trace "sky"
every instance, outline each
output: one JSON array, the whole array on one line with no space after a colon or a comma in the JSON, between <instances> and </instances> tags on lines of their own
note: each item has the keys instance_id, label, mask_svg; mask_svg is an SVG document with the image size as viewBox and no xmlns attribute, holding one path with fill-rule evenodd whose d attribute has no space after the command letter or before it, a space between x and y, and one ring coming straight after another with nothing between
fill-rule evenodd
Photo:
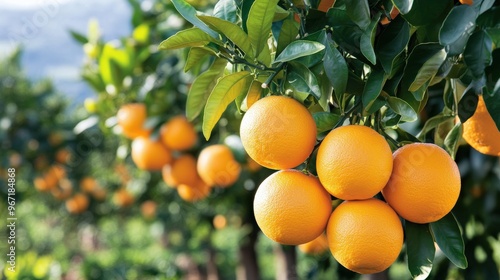
<instances>
[{"instance_id":1,"label":"sky","mask_svg":"<svg viewBox=\"0 0 500 280\"><path fill-rule=\"evenodd\" d=\"M34 79L49 78L53 79L56 88L75 102L81 101L93 94L90 90L80 79L80 70L84 57L83 51L80 45L74 41L68 30L73 30L86 34L89 20L94 19L98 20L104 39L109 40L117 39L130 33L131 27L130 21L131 11L126 0L0 0L0 57L10 53L16 46L21 45L23 49L22 64L28 76Z\"/></svg>"}]
</instances>

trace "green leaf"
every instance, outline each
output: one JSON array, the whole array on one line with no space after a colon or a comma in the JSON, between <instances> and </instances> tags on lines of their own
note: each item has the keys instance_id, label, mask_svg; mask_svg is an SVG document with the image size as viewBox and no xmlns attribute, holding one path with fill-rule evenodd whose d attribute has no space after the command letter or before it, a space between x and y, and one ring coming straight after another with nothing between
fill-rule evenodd
<instances>
[{"instance_id":1,"label":"green leaf","mask_svg":"<svg viewBox=\"0 0 500 280\"><path fill-rule=\"evenodd\" d=\"M376 57L374 49L374 43L378 22L380 17L380 13L378 13L372 20L371 22L363 33L360 38L360 46L361 52L374 66L376 63Z\"/></svg>"},{"instance_id":2,"label":"green leaf","mask_svg":"<svg viewBox=\"0 0 500 280\"><path fill-rule=\"evenodd\" d=\"M216 41L208 35L203 31L198 28L189 28L191 29L182 30L160 43L159 48L161 50L169 50L190 47L199 47L204 46L211 42Z\"/></svg>"},{"instance_id":3,"label":"green leaf","mask_svg":"<svg viewBox=\"0 0 500 280\"><path fill-rule=\"evenodd\" d=\"M443 16L447 14L454 4L454 1L448 0L442 0L438 1L434 0L419 0L417 1L413 1L413 5L408 13L402 13L402 15L411 25L415 26L432 25L436 24L439 19Z\"/></svg>"},{"instance_id":4,"label":"green leaf","mask_svg":"<svg viewBox=\"0 0 500 280\"><path fill-rule=\"evenodd\" d=\"M249 38L247 34L237 25L231 22L221 19L215 17L207 16L198 16L201 20L213 29L219 32L225 36L231 41L239 47L245 54L251 58L254 58L254 52Z\"/></svg>"},{"instance_id":5,"label":"green leaf","mask_svg":"<svg viewBox=\"0 0 500 280\"><path fill-rule=\"evenodd\" d=\"M478 103L478 95L475 91L473 84L471 83L465 90L460 100L459 99L458 110L458 115L459 117L461 122L463 123L469 119L474 113L477 107Z\"/></svg>"},{"instance_id":6,"label":"green leaf","mask_svg":"<svg viewBox=\"0 0 500 280\"><path fill-rule=\"evenodd\" d=\"M185 63L184 70L186 72L187 72L197 65L202 62L204 57L210 54L211 52L203 48L195 47L191 47L188 53L188 55Z\"/></svg>"},{"instance_id":7,"label":"green leaf","mask_svg":"<svg viewBox=\"0 0 500 280\"><path fill-rule=\"evenodd\" d=\"M426 90L420 88L424 85L431 80L437 72L444 61L446 57L446 53L443 47L436 43L424 43L416 46L410 54L407 60L407 63L404 70L404 74L401 83L402 90L408 89L407 90L414 93L420 89L420 94ZM422 100L422 96L414 95L418 101Z\"/></svg>"},{"instance_id":8,"label":"green leaf","mask_svg":"<svg viewBox=\"0 0 500 280\"><path fill-rule=\"evenodd\" d=\"M307 93L307 95L312 94L316 99L320 99L321 95L320 87L318 81L316 77L308 68L303 65L299 63L291 63L291 68L289 65L289 70L287 75L287 79L289 83L293 86L296 91L303 93Z\"/></svg>"},{"instance_id":9,"label":"green leaf","mask_svg":"<svg viewBox=\"0 0 500 280\"><path fill-rule=\"evenodd\" d=\"M395 112L400 115L401 115L401 120L407 122L411 122L416 121L418 117L416 112L415 111L407 102L402 99L395 97L390 96L387 100L389 107Z\"/></svg>"},{"instance_id":10,"label":"green leaf","mask_svg":"<svg viewBox=\"0 0 500 280\"><path fill-rule=\"evenodd\" d=\"M222 74L228 62L224 59L217 59L209 69L205 72L200 75L194 80L188 93L186 104L186 115L189 121L193 121L201 112L205 106L207 100L218 79Z\"/></svg>"},{"instance_id":11,"label":"green leaf","mask_svg":"<svg viewBox=\"0 0 500 280\"><path fill-rule=\"evenodd\" d=\"M328 112L318 112L312 114L316 124L318 134L331 130L337 123L340 119L340 115L335 114Z\"/></svg>"},{"instance_id":12,"label":"green leaf","mask_svg":"<svg viewBox=\"0 0 500 280\"><path fill-rule=\"evenodd\" d=\"M218 18L231 22L236 23L238 19L237 11L237 7L234 1L235 0L219 0L216 4L214 8L213 15Z\"/></svg>"},{"instance_id":13,"label":"green leaf","mask_svg":"<svg viewBox=\"0 0 500 280\"><path fill-rule=\"evenodd\" d=\"M326 47L322 44L317 42L312 41L300 40L296 40L289 44L280 54L275 60L274 63L286 62L302 57L311 55L321 51Z\"/></svg>"},{"instance_id":14,"label":"green leaf","mask_svg":"<svg viewBox=\"0 0 500 280\"><path fill-rule=\"evenodd\" d=\"M380 35L378 42L375 49L377 57L381 63L381 65L385 72L389 74L392 73L394 66L396 58L399 55L404 51L409 41L410 37L410 27L408 23L401 17L396 17L387 27Z\"/></svg>"},{"instance_id":15,"label":"green leaf","mask_svg":"<svg viewBox=\"0 0 500 280\"><path fill-rule=\"evenodd\" d=\"M242 94L247 93L253 80L253 77L249 71L241 71L222 77L217 83L210 94L210 95L205 106L203 122L202 128L203 134L207 140L209 139L212 131L229 104Z\"/></svg>"},{"instance_id":16,"label":"green leaf","mask_svg":"<svg viewBox=\"0 0 500 280\"><path fill-rule=\"evenodd\" d=\"M492 41L490 37L486 31L482 30L478 30L473 33L467 43L464 53L464 60L469 69L470 73L475 79L479 79L483 77L485 68L491 64L492 60L492 56L493 46Z\"/></svg>"},{"instance_id":17,"label":"green leaf","mask_svg":"<svg viewBox=\"0 0 500 280\"><path fill-rule=\"evenodd\" d=\"M494 91L493 95L487 94L483 94L484 101L489 114L495 122L498 130L500 131L500 80L497 80Z\"/></svg>"},{"instance_id":18,"label":"green leaf","mask_svg":"<svg viewBox=\"0 0 500 280\"><path fill-rule=\"evenodd\" d=\"M72 30L70 30L70 33L73 38L74 39L78 42L83 45L89 42L88 38L82 34Z\"/></svg>"},{"instance_id":19,"label":"green leaf","mask_svg":"<svg viewBox=\"0 0 500 280\"><path fill-rule=\"evenodd\" d=\"M413 279L426 279L431 272L435 255L435 250L434 241L428 224L418 224L407 221L405 221L405 230L407 249L408 267Z\"/></svg>"},{"instance_id":20,"label":"green leaf","mask_svg":"<svg viewBox=\"0 0 500 280\"><path fill-rule=\"evenodd\" d=\"M210 36L215 39L219 39L219 35L216 32L212 30L197 17L197 10L184 0L171 0L171 1L176 9L181 15L183 17L189 22L203 31Z\"/></svg>"},{"instance_id":21,"label":"green leaf","mask_svg":"<svg viewBox=\"0 0 500 280\"><path fill-rule=\"evenodd\" d=\"M278 39L276 54L279 55L289 44L295 40L299 32L299 27L297 22L296 22L292 19L285 19L283 22Z\"/></svg>"},{"instance_id":22,"label":"green leaf","mask_svg":"<svg viewBox=\"0 0 500 280\"><path fill-rule=\"evenodd\" d=\"M101 74L102 80L107 84L111 84L118 88L120 88L122 84L122 80L127 73L131 67L131 63L129 54L125 50L117 49L112 43L106 43L103 48L102 53L99 59L99 70Z\"/></svg>"},{"instance_id":23,"label":"green leaf","mask_svg":"<svg viewBox=\"0 0 500 280\"><path fill-rule=\"evenodd\" d=\"M332 27L333 31L332 36L333 40L345 51L354 56L363 62L370 63L364 56L360 49L360 43L361 37L364 33L349 17L346 11L339 8L333 7L328 10L327 15L328 24Z\"/></svg>"},{"instance_id":24,"label":"green leaf","mask_svg":"<svg viewBox=\"0 0 500 280\"><path fill-rule=\"evenodd\" d=\"M458 267L463 269L467 268L467 261L466 257L464 253L464 242L462 236L461 230L457 221L451 212L439 220L430 224L435 240L439 247L451 262L455 264Z\"/></svg>"},{"instance_id":25,"label":"green leaf","mask_svg":"<svg viewBox=\"0 0 500 280\"><path fill-rule=\"evenodd\" d=\"M273 18L273 22L280 21L281 21L289 17L290 13L290 12L284 9L278 5L276 7L275 13Z\"/></svg>"},{"instance_id":26,"label":"green leaf","mask_svg":"<svg viewBox=\"0 0 500 280\"><path fill-rule=\"evenodd\" d=\"M392 0L392 2L397 8L400 12L401 14L405 14L409 12L411 9L413 5L414 0Z\"/></svg>"},{"instance_id":27,"label":"green leaf","mask_svg":"<svg viewBox=\"0 0 500 280\"><path fill-rule=\"evenodd\" d=\"M362 102L364 109L370 114L375 112L370 112L370 108L372 104L377 98L380 94L387 78L383 70L376 68L374 68L368 77L364 89L362 96Z\"/></svg>"},{"instance_id":28,"label":"green leaf","mask_svg":"<svg viewBox=\"0 0 500 280\"><path fill-rule=\"evenodd\" d=\"M347 13L352 20L353 21L363 30L367 29L370 24L370 10L368 2L368 0L345 0L346 9Z\"/></svg>"},{"instance_id":29,"label":"green leaf","mask_svg":"<svg viewBox=\"0 0 500 280\"><path fill-rule=\"evenodd\" d=\"M425 137L426 134L439 125L454 118L455 117L451 115L447 115L443 113L441 113L428 119L420 132L417 137L422 141L424 141Z\"/></svg>"},{"instance_id":30,"label":"green leaf","mask_svg":"<svg viewBox=\"0 0 500 280\"><path fill-rule=\"evenodd\" d=\"M267 48L267 42L271 31L271 27L274 15L276 8L275 8L279 0L255 0L250 9L248 17L246 24L248 31L248 35L258 57L264 48Z\"/></svg>"},{"instance_id":31,"label":"green leaf","mask_svg":"<svg viewBox=\"0 0 500 280\"><path fill-rule=\"evenodd\" d=\"M336 100L339 102L342 100L342 97L346 91L349 70L345 59L335 46L331 43L329 39L325 36L323 43L326 48L323 64L326 74L330 82L333 86L335 93Z\"/></svg>"},{"instance_id":32,"label":"green leaf","mask_svg":"<svg viewBox=\"0 0 500 280\"><path fill-rule=\"evenodd\" d=\"M469 38L473 31L475 27L475 23L477 15L475 11L471 6L467 5L461 5L459 6L455 6L448 15L443 23L439 32L439 41L441 45L451 47L449 46L453 45L452 51L449 55L456 55L462 53Z\"/></svg>"},{"instance_id":33,"label":"green leaf","mask_svg":"<svg viewBox=\"0 0 500 280\"><path fill-rule=\"evenodd\" d=\"M458 144L463 130L462 123L459 122L453 127L447 135L444 141L444 146L445 150L449 153L452 158L455 159L455 156L459 145Z\"/></svg>"},{"instance_id":34,"label":"green leaf","mask_svg":"<svg viewBox=\"0 0 500 280\"><path fill-rule=\"evenodd\" d=\"M487 11L495 4L495 0L475 0L473 4L473 6L479 14L482 14Z\"/></svg>"}]
</instances>

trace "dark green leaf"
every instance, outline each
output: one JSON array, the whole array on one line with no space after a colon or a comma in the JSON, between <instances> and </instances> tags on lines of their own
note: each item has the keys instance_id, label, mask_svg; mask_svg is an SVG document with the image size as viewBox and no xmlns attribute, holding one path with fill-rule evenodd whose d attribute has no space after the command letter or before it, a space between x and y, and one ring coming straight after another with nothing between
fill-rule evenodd
<instances>
[{"instance_id":1,"label":"dark green leaf","mask_svg":"<svg viewBox=\"0 0 500 280\"><path fill-rule=\"evenodd\" d=\"M345 0L346 8L347 13L352 20L353 21L363 30L365 30L370 24L370 11L369 7L368 0Z\"/></svg>"},{"instance_id":2,"label":"dark green leaf","mask_svg":"<svg viewBox=\"0 0 500 280\"><path fill-rule=\"evenodd\" d=\"M435 240L439 247L448 258L452 262L458 267L464 269L467 267L467 261L466 257L464 253L464 242L462 236L461 230L458 223L452 213L449 214L437 221L430 224Z\"/></svg>"},{"instance_id":3,"label":"dark green leaf","mask_svg":"<svg viewBox=\"0 0 500 280\"><path fill-rule=\"evenodd\" d=\"M206 34L205 32L198 28L189 28L191 29L182 30L160 43L159 48L161 50L169 50L190 47L199 47L204 46L211 42L216 41L212 37Z\"/></svg>"},{"instance_id":4,"label":"dark green leaf","mask_svg":"<svg viewBox=\"0 0 500 280\"><path fill-rule=\"evenodd\" d=\"M414 92L418 90L427 83L429 83L435 76L439 70L446 58L446 52L442 49L436 53L426 61L418 71L416 76L414 80L409 87L409 91Z\"/></svg>"},{"instance_id":5,"label":"dark green leaf","mask_svg":"<svg viewBox=\"0 0 500 280\"><path fill-rule=\"evenodd\" d=\"M484 101L487 108L488 112L495 122L498 130L500 131L500 80L497 80L497 82L494 89L493 95L487 94L483 94Z\"/></svg>"},{"instance_id":6,"label":"dark green leaf","mask_svg":"<svg viewBox=\"0 0 500 280\"><path fill-rule=\"evenodd\" d=\"M289 44L280 54L275 60L275 63L283 62L287 62L298 58L311 55L321 51L326 47L320 43L311 41L301 40L296 40Z\"/></svg>"},{"instance_id":7,"label":"dark green leaf","mask_svg":"<svg viewBox=\"0 0 500 280\"><path fill-rule=\"evenodd\" d=\"M500 28L500 21L498 20L500 17L500 7L496 6L486 11L477 18L476 24L481 27L487 29L491 28L496 29Z\"/></svg>"},{"instance_id":8,"label":"dark green leaf","mask_svg":"<svg viewBox=\"0 0 500 280\"><path fill-rule=\"evenodd\" d=\"M405 14L409 12L411 9L413 5L414 0L392 0L393 4L397 7L401 14Z\"/></svg>"},{"instance_id":9,"label":"dark green leaf","mask_svg":"<svg viewBox=\"0 0 500 280\"><path fill-rule=\"evenodd\" d=\"M479 14L481 14L487 11L494 5L495 1L496 0L475 0L473 4L473 6Z\"/></svg>"},{"instance_id":10,"label":"dark green leaf","mask_svg":"<svg viewBox=\"0 0 500 280\"><path fill-rule=\"evenodd\" d=\"M81 44L85 44L89 42L89 40L83 35L75 31L71 30L70 29L70 33L73 38Z\"/></svg>"},{"instance_id":11,"label":"dark green leaf","mask_svg":"<svg viewBox=\"0 0 500 280\"><path fill-rule=\"evenodd\" d=\"M438 1L434 0L421 0L417 1L413 1L413 5L408 13L402 13L404 18L412 25L415 26L432 25L436 23L442 16L447 14L454 4L454 1L450 0L442 0Z\"/></svg>"},{"instance_id":12,"label":"dark green leaf","mask_svg":"<svg viewBox=\"0 0 500 280\"><path fill-rule=\"evenodd\" d=\"M386 73L391 74L394 67L396 57L402 53L405 49L409 41L410 37L410 27L408 23L401 17L396 17L387 27L381 34L378 40L376 47L376 51L377 57Z\"/></svg>"},{"instance_id":13,"label":"dark green leaf","mask_svg":"<svg viewBox=\"0 0 500 280\"><path fill-rule=\"evenodd\" d=\"M380 94L387 78L383 70L376 68L375 67L370 74L366 82L362 96L362 100L363 108L370 114L375 112L369 111L372 104L377 98Z\"/></svg>"},{"instance_id":14,"label":"dark green leaf","mask_svg":"<svg viewBox=\"0 0 500 280\"><path fill-rule=\"evenodd\" d=\"M291 63L291 67L290 67L287 75L287 79L289 83L293 86L296 91L313 95L316 99L320 99L321 95L321 91L317 79L313 73L309 69L303 65L299 63Z\"/></svg>"},{"instance_id":15,"label":"dark green leaf","mask_svg":"<svg viewBox=\"0 0 500 280\"><path fill-rule=\"evenodd\" d=\"M171 0L174 6L181 15L189 22L203 31L210 36L215 39L219 39L219 35L216 32L212 30L197 17L197 12L194 7L193 7L188 3L184 0Z\"/></svg>"},{"instance_id":16,"label":"dark green leaf","mask_svg":"<svg viewBox=\"0 0 500 280\"><path fill-rule=\"evenodd\" d=\"M345 10L338 8L334 7L329 9L327 14L328 24L332 27L333 31L332 36L333 40L345 51L349 53L359 59L363 62L370 63L368 60L366 60L360 49L360 42L363 31L355 24L352 21L348 16Z\"/></svg>"},{"instance_id":17,"label":"dark green leaf","mask_svg":"<svg viewBox=\"0 0 500 280\"><path fill-rule=\"evenodd\" d=\"M317 129L317 133L319 134L330 130L335 126L340 119L339 115L328 112L316 112L318 113L313 113L313 117L315 121Z\"/></svg>"},{"instance_id":18,"label":"dark green leaf","mask_svg":"<svg viewBox=\"0 0 500 280\"><path fill-rule=\"evenodd\" d=\"M276 8L275 13L273 18L273 22L280 21L281 21L289 17L290 13L290 12L284 9L277 5Z\"/></svg>"},{"instance_id":19,"label":"dark green leaf","mask_svg":"<svg viewBox=\"0 0 500 280\"><path fill-rule=\"evenodd\" d=\"M255 51L256 55L259 56L263 49L267 47L267 43L271 30L271 26L276 8L275 8L279 0L255 0L250 9L249 14L246 25L248 30L248 35L253 46Z\"/></svg>"},{"instance_id":20,"label":"dark green leaf","mask_svg":"<svg viewBox=\"0 0 500 280\"><path fill-rule=\"evenodd\" d=\"M416 121L418 117L416 112L415 111L407 102L402 99L395 97L390 96L392 97L388 97L387 101L390 108L395 112L400 115L401 115L401 120L407 122L411 122Z\"/></svg>"},{"instance_id":21,"label":"dark green leaf","mask_svg":"<svg viewBox=\"0 0 500 280\"><path fill-rule=\"evenodd\" d=\"M345 59L335 46L325 37L323 44L325 45L326 49L325 55L323 63L325 72L333 87L335 92L336 100L340 102L342 99L342 97L346 91L349 70Z\"/></svg>"},{"instance_id":22,"label":"dark green leaf","mask_svg":"<svg viewBox=\"0 0 500 280\"><path fill-rule=\"evenodd\" d=\"M439 32L439 41L441 45L446 46L453 51L449 55L456 55L462 53L464 49L468 39L475 27L475 23L477 15L474 9L468 5L460 5L453 8L446 18Z\"/></svg>"},{"instance_id":23,"label":"dark green leaf","mask_svg":"<svg viewBox=\"0 0 500 280\"><path fill-rule=\"evenodd\" d=\"M287 19L285 20L284 20L279 34L276 53L278 55L282 52L284 48L290 44L291 42L295 40L299 32L299 27L297 22L296 22L292 19Z\"/></svg>"},{"instance_id":24,"label":"dark green leaf","mask_svg":"<svg viewBox=\"0 0 500 280\"><path fill-rule=\"evenodd\" d=\"M453 127L447 135L444 141L444 147L449 154L454 160L458 147L458 143L462 134L463 129L462 127L462 123L459 122Z\"/></svg>"},{"instance_id":25,"label":"dark green leaf","mask_svg":"<svg viewBox=\"0 0 500 280\"><path fill-rule=\"evenodd\" d=\"M207 140L209 139L212 131L229 104L233 102L237 97L248 92L253 79L251 73L247 71L241 71L222 77L217 83L210 94L210 95L205 106L202 129L203 134Z\"/></svg>"},{"instance_id":26,"label":"dark green leaf","mask_svg":"<svg viewBox=\"0 0 500 280\"><path fill-rule=\"evenodd\" d=\"M219 32L225 36L242 50L245 54L251 58L254 58L254 51L251 44L250 40L247 34L237 25L231 22L221 19L215 17L205 16L198 16L201 20L213 29Z\"/></svg>"},{"instance_id":27,"label":"dark green leaf","mask_svg":"<svg viewBox=\"0 0 500 280\"><path fill-rule=\"evenodd\" d=\"M429 224L417 224L406 221L405 224L405 232L407 248L408 267L411 274L414 279L426 279L430 273L432 269L435 252L434 240L430 231Z\"/></svg>"},{"instance_id":28,"label":"dark green leaf","mask_svg":"<svg viewBox=\"0 0 500 280\"><path fill-rule=\"evenodd\" d=\"M194 80L189 91L186 103L186 115L189 121L194 120L201 112L205 106L207 100L213 88L217 82L217 80L223 73L223 71L227 64L227 61L224 59L217 59L209 69L209 70L203 73Z\"/></svg>"},{"instance_id":29,"label":"dark green leaf","mask_svg":"<svg viewBox=\"0 0 500 280\"><path fill-rule=\"evenodd\" d=\"M376 57L374 49L374 43L378 22L380 17L380 13L378 13L372 20L363 33L360 38L360 46L361 52L374 66L376 63Z\"/></svg>"},{"instance_id":30,"label":"dark green leaf","mask_svg":"<svg viewBox=\"0 0 500 280\"><path fill-rule=\"evenodd\" d=\"M455 117L451 115L447 115L443 113L441 113L428 119L419 134L418 137L421 141L425 140L425 135L433 129L437 127L439 125L454 118Z\"/></svg>"},{"instance_id":31,"label":"dark green leaf","mask_svg":"<svg viewBox=\"0 0 500 280\"><path fill-rule=\"evenodd\" d=\"M478 96L476 93L472 84L470 84L465 90L463 95L459 102L458 107L458 115L460 119L461 122L463 123L469 119L474 113L477 107L478 101Z\"/></svg>"},{"instance_id":32,"label":"dark green leaf","mask_svg":"<svg viewBox=\"0 0 500 280\"><path fill-rule=\"evenodd\" d=\"M471 74L475 79L479 79L483 77L485 68L491 64L492 60L492 56L493 46L492 41L488 34L483 30L479 30L474 32L468 41L464 53L464 60L468 67Z\"/></svg>"},{"instance_id":33,"label":"dark green leaf","mask_svg":"<svg viewBox=\"0 0 500 280\"><path fill-rule=\"evenodd\" d=\"M231 22L236 23L238 19L237 12L237 7L234 1L235 0L219 0L216 4L214 8L214 12L213 13L215 17Z\"/></svg>"}]
</instances>

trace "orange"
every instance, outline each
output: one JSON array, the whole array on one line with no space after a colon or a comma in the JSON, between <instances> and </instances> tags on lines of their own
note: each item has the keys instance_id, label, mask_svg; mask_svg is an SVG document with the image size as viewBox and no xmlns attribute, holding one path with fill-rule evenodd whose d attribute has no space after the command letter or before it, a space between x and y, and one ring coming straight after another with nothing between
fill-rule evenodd
<instances>
[{"instance_id":1,"label":"orange","mask_svg":"<svg viewBox=\"0 0 500 280\"><path fill-rule=\"evenodd\" d=\"M96 200L100 200L101 201L105 199L107 195L107 194L106 190L100 187L96 187L91 194Z\"/></svg>"},{"instance_id":2,"label":"orange","mask_svg":"<svg viewBox=\"0 0 500 280\"><path fill-rule=\"evenodd\" d=\"M55 156L55 160L60 163L64 164L69 162L71 158L72 154L71 153L69 150L64 148L65 149L60 149L56 152Z\"/></svg>"},{"instance_id":3,"label":"orange","mask_svg":"<svg viewBox=\"0 0 500 280\"><path fill-rule=\"evenodd\" d=\"M460 174L457 165L447 152L435 144L423 143L413 143L404 146L394 152L394 168L388 184L382 191L383 196L387 202L400 216L409 221L422 224L436 221L440 219L450 212L454 206L459 196L461 185Z\"/></svg>"},{"instance_id":4,"label":"orange","mask_svg":"<svg viewBox=\"0 0 500 280\"><path fill-rule=\"evenodd\" d=\"M211 186L228 187L232 185L238 180L241 170L241 166L235 159L231 150L226 146L221 144L209 146L203 149L199 155L197 165L197 169L198 173L204 182Z\"/></svg>"},{"instance_id":5,"label":"orange","mask_svg":"<svg viewBox=\"0 0 500 280\"><path fill-rule=\"evenodd\" d=\"M475 149L481 153L494 156L500 156L500 132L491 116L488 112L482 95L480 95L477 107L474 115L467 120L463 125L463 138Z\"/></svg>"},{"instance_id":6,"label":"orange","mask_svg":"<svg viewBox=\"0 0 500 280\"><path fill-rule=\"evenodd\" d=\"M139 136L133 140L132 144L131 153L132 159L138 168L145 170L154 171L161 170L164 165L169 164L172 160L172 156L170 151L163 145L158 141L153 140L147 137Z\"/></svg>"},{"instance_id":7,"label":"orange","mask_svg":"<svg viewBox=\"0 0 500 280\"><path fill-rule=\"evenodd\" d=\"M390 23L390 21L394 20L399 14L400 13L396 6L393 6L393 7L390 12L390 14L391 20L384 16L380 21L380 22L382 25L386 25Z\"/></svg>"},{"instance_id":8,"label":"orange","mask_svg":"<svg viewBox=\"0 0 500 280\"><path fill-rule=\"evenodd\" d=\"M286 169L296 167L305 161L313 150L316 142L316 124L310 112L299 102L291 98L283 96L269 96L255 102L248 110L243 117L240 128L240 134L242 143L249 156L262 166L272 169Z\"/></svg>"},{"instance_id":9,"label":"orange","mask_svg":"<svg viewBox=\"0 0 500 280\"><path fill-rule=\"evenodd\" d=\"M320 11L326 12L335 4L335 0L321 0L319 4L318 9Z\"/></svg>"},{"instance_id":10,"label":"orange","mask_svg":"<svg viewBox=\"0 0 500 280\"><path fill-rule=\"evenodd\" d=\"M200 179L196 184L192 185L182 184L178 185L177 190L180 197L184 200L188 202L193 202L204 199L205 198L209 195L211 187L202 180Z\"/></svg>"},{"instance_id":11,"label":"orange","mask_svg":"<svg viewBox=\"0 0 500 280\"><path fill-rule=\"evenodd\" d=\"M80 182L80 189L85 192L88 193L92 193L95 189L99 187L98 183L94 178L90 177L84 177Z\"/></svg>"},{"instance_id":12,"label":"orange","mask_svg":"<svg viewBox=\"0 0 500 280\"><path fill-rule=\"evenodd\" d=\"M84 212L88 207L89 203L87 196L83 194L79 193L77 194L76 194L71 198L66 201L66 207L69 213L76 214Z\"/></svg>"},{"instance_id":13,"label":"orange","mask_svg":"<svg viewBox=\"0 0 500 280\"><path fill-rule=\"evenodd\" d=\"M315 239L309 242L299 245L298 248L301 251L306 254L313 255L320 255L324 253L328 250L329 247L327 238L325 234L322 234Z\"/></svg>"},{"instance_id":14,"label":"orange","mask_svg":"<svg viewBox=\"0 0 500 280\"><path fill-rule=\"evenodd\" d=\"M474 1L472 0L459 0L461 4L469 5L473 5Z\"/></svg>"},{"instance_id":15,"label":"orange","mask_svg":"<svg viewBox=\"0 0 500 280\"><path fill-rule=\"evenodd\" d=\"M165 182L170 186L174 187L181 184L193 185L197 183L200 178L197 172L197 166L196 159L192 155L186 154L179 157L180 158L175 159L173 163L169 165L165 165L162 170L162 175Z\"/></svg>"},{"instance_id":16,"label":"orange","mask_svg":"<svg viewBox=\"0 0 500 280\"><path fill-rule=\"evenodd\" d=\"M135 198L131 195L129 191L123 188L118 190L114 193L113 200L113 202L119 207L127 207L133 204L135 200Z\"/></svg>"},{"instance_id":17,"label":"orange","mask_svg":"<svg viewBox=\"0 0 500 280\"><path fill-rule=\"evenodd\" d=\"M147 112L146 105L141 103L129 103L121 106L117 113L117 118L118 124L121 128L124 135L128 138L133 139L139 136L144 136L149 134L149 130L143 127L147 118Z\"/></svg>"},{"instance_id":18,"label":"orange","mask_svg":"<svg viewBox=\"0 0 500 280\"><path fill-rule=\"evenodd\" d=\"M262 182L256 192L253 205L255 218L258 225L264 234L271 239L279 243L287 245L297 245L309 242L318 237L324 230L332 209L331 197L316 177L306 175L296 170L281 170L271 175Z\"/></svg>"},{"instance_id":19,"label":"orange","mask_svg":"<svg viewBox=\"0 0 500 280\"><path fill-rule=\"evenodd\" d=\"M160 137L163 144L167 147L172 150L182 151L187 150L191 148L196 144L197 140L197 133L193 125L183 116L175 116L162 126L160 130Z\"/></svg>"},{"instance_id":20,"label":"orange","mask_svg":"<svg viewBox=\"0 0 500 280\"><path fill-rule=\"evenodd\" d=\"M52 186L49 186L49 185L45 179L46 178L40 177L36 177L33 182L35 189L39 190L37 191L45 192L50 190L51 188L52 190Z\"/></svg>"},{"instance_id":21,"label":"orange","mask_svg":"<svg viewBox=\"0 0 500 280\"><path fill-rule=\"evenodd\" d=\"M227 224L227 220L225 216L220 214L217 214L213 219L213 225L215 229L220 229L218 230L225 228Z\"/></svg>"},{"instance_id":22,"label":"orange","mask_svg":"<svg viewBox=\"0 0 500 280\"><path fill-rule=\"evenodd\" d=\"M144 218L148 219L152 219L156 216L156 212L157 206L156 202L152 201L153 200L149 200L144 202L141 204L141 212Z\"/></svg>"},{"instance_id":23,"label":"orange","mask_svg":"<svg viewBox=\"0 0 500 280\"><path fill-rule=\"evenodd\" d=\"M260 165L255 161L251 158L249 156L247 159L247 168L252 172L256 172L258 171L263 167Z\"/></svg>"},{"instance_id":24,"label":"orange","mask_svg":"<svg viewBox=\"0 0 500 280\"><path fill-rule=\"evenodd\" d=\"M317 156L316 165L318 176L321 182L329 193L338 198L345 200L357 200L370 198L380 192L387 182L391 174L393 163L391 150L385 138L369 127L357 125L347 125L332 130L324 139L320 145Z\"/></svg>"},{"instance_id":25,"label":"orange","mask_svg":"<svg viewBox=\"0 0 500 280\"><path fill-rule=\"evenodd\" d=\"M64 178L65 179L61 179L58 185L58 187L52 188L51 193L54 197L55 198L59 200L64 200L70 197L73 191L73 186L72 182L68 179Z\"/></svg>"},{"instance_id":26,"label":"orange","mask_svg":"<svg viewBox=\"0 0 500 280\"><path fill-rule=\"evenodd\" d=\"M342 203L334 210L329 219L326 231L330 250L334 258L342 265L348 269L358 273L365 274L377 273L386 269L396 260L399 255L403 245L403 228L400 219L392 208L385 203L375 198L366 200L354 201L346 201Z\"/></svg>"}]
</instances>

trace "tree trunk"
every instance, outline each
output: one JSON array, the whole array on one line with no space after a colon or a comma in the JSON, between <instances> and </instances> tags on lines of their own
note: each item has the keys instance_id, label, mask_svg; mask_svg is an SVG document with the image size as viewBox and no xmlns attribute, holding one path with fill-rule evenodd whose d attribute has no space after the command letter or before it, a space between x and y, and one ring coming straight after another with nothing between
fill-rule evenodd
<instances>
[{"instance_id":1,"label":"tree trunk","mask_svg":"<svg viewBox=\"0 0 500 280\"><path fill-rule=\"evenodd\" d=\"M260 272L257 260L257 256L255 251L255 247L257 235L252 231L247 238L246 242L240 246L239 251L239 257L240 261L237 270L237 278L240 280L260 280Z\"/></svg>"},{"instance_id":2,"label":"tree trunk","mask_svg":"<svg viewBox=\"0 0 500 280\"><path fill-rule=\"evenodd\" d=\"M296 268L297 263L296 262L296 250L295 246L285 246L279 245L275 247L276 267L276 280L291 280L298 279Z\"/></svg>"},{"instance_id":3,"label":"tree trunk","mask_svg":"<svg viewBox=\"0 0 500 280\"><path fill-rule=\"evenodd\" d=\"M207 280L219 280L219 275L217 265L215 261L215 255L216 255L215 251L211 248L210 248L208 253L209 255L209 257L207 265Z\"/></svg>"}]
</instances>

